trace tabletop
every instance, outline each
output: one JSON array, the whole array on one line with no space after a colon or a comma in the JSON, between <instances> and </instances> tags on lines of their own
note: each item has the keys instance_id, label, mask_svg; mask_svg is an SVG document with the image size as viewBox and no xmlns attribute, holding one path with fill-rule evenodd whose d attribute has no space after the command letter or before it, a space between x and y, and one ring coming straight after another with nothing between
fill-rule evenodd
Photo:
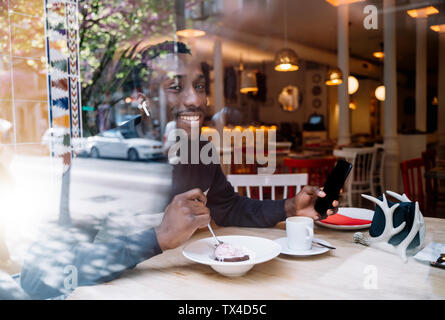
<instances>
[{"instance_id":1,"label":"tabletop","mask_svg":"<svg viewBox=\"0 0 445 320\"><path fill-rule=\"evenodd\" d=\"M329 241L336 249L317 256L301 257L293 257L281 255L270 261L256 265L245 276L230 278L220 275L208 266L189 261L182 254L183 245L176 249L167 251L140 264L134 269L126 272L119 278L110 282L94 286L77 288L67 299L236 299L279 299L283 300L292 299L445 299L445 269L435 268L409 257L408 262L404 264L400 257L386 252L354 243L353 238L354 231L335 230L316 225L314 231L315 237ZM217 235L247 235L275 239L285 236L285 223L280 223L274 228L263 229L231 227L213 229ZM433 241L445 244L445 220L434 218L425 218L427 232L425 241L425 245ZM211 235L206 229L194 235L186 244Z\"/></svg>"}]
</instances>

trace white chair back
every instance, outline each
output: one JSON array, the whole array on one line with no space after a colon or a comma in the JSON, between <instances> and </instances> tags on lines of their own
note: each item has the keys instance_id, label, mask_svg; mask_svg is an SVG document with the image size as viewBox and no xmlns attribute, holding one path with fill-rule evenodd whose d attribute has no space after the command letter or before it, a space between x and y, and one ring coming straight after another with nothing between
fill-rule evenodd
<instances>
[{"instance_id":1,"label":"white chair back","mask_svg":"<svg viewBox=\"0 0 445 320\"><path fill-rule=\"evenodd\" d=\"M370 183L372 179L375 166L376 152L377 150L374 148L364 148L355 152L355 159L354 168L355 166L354 175L354 181L360 183Z\"/></svg>"},{"instance_id":2,"label":"white chair back","mask_svg":"<svg viewBox=\"0 0 445 320\"><path fill-rule=\"evenodd\" d=\"M258 187L260 200L263 200L263 187L271 187L271 199L275 201L275 187L284 187L283 199L287 199L289 191L289 187L295 187L295 195L299 192L303 186L307 185L308 180L308 176L305 172L300 174L269 174L247 175L227 175L227 180L231 183L237 193L240 186L241 187L246 187L247 197L251 197L250 187Z\"/></svg>"},{"instance_id":3,"label":"white chair back","mask_svg":"<svg viewBox=\"0 0 445 320\"><path fill-rule=\"evenodd\" d=\"M376 155L377 149L373 147L367 148L344 148L341 150L334 150L334 156L343 158L353 165L352 171L349 175L345 185L344 195L349 206L353 207L352 198L352 194L369 192L373 194L373 184ZM361 206L361 198L359 195L359 206Z\"/></svg>"},{"instance_id":4,"label":"white chair back","mask_svg":"<svg viewBox=\"0 0 445 320\"><path fill-rule=\"evenodd\" d=\"M352 163L353 167L351 178L354 183L370 183L372 177L374 172L375 167L376 155L377 149L373 147L367 148L344 148L341 150L335 150L334 153L335 156L344 158L348 161Z\"/></svg>"}]
</instances>

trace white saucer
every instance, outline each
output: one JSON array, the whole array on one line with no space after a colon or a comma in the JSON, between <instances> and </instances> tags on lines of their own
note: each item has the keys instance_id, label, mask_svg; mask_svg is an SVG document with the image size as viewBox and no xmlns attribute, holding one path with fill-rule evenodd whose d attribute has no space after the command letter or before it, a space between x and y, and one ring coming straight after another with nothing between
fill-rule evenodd
<instances>
[{"instance_id":1,"label":"white saucer","mask_svg":"<svg viewBox=\"0 0 445 320\"><path fill-rule=\"evenodd\" d=\"M321 254L326 252L330 250L330 249L316 245L312 245L312 248L310 250L300 251L291 250L288 246L286 237L282 237L274 240L276 243L280 244L281 248L281 253L283 254L295 256L308 256ZM313 240L321 243L324 244L331 246L331 244L327 241L321 239L315 238L313 238Z\"/></svg>"}]
</instances>

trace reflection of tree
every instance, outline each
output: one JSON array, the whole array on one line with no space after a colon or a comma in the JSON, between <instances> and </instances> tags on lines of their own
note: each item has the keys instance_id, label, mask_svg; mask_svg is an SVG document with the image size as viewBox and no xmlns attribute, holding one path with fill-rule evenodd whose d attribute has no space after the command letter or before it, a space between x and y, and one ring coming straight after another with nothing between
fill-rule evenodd
<instances>
[{"instance_id":1,"label":"reflection of tree","mask_svg":"<svg viewBox=\"0 0 445 320\"><path fill-rule=\"evenodd\" d=\"M171 35L174 31L174 1L154 0L129 0L121 1L79 0L79 42L81 66L82 88L82 104L93 106L97 111L97 107L108 93L114 93L123 88L124 84L130 79L135 67L140 63L140 56L136 50L139 43L151 39L155 36ZM121 100L121 96L112 95L108 103L112 106ZM187 1L187 6L194 5L204 0Z\"/></svg>"},{"instance_id":2,"label":"reflection of tree","mask_svg":"<svg viewBox=\"0 0 445 320\"><path fill-rule=\"evenodd\" d=\"M138 77L144 77L144 69L136 68L141 65L141 55L137 51L140 42L154 35L164 35L173 31L174 14L174 1L152 0L112 0L106 2L99 0L79 0L79 42L82 91L82 105L90 105L96 109L103 101L106 96L110 97L107 103L112 106L124 98L120 96L116 98L110 95L120 90L132 74L138 73ZM59 216L59 225L69 225L71 221L69 205L71 158L71 153L65 153L63 157L64 167L61 192ZM71 144L69 134L64 136L63 144L68 148ZM82 112L83 122L85 127L85 113ZM200 1L188 2L192 5ZM84 128L91 132L91 128Z\"/></svg>"},{"instance_id":3,"label":"reflection of tree","mask_svg":"<svg viewBox=\"0 0 445 320\"><path fill-rule=\"evenodd\" d=\"M11 13L8 12L8 1L0 1L0 53L9 55L11 49L13 55L18 56L41 58L33 63L34 60L28 60L31 67L38 72L46 72L46 68L40 65L45 62L44 40L45 36L44 31L44 24L43 9L43 5L41 1L18 1L10 2L10 7ZM31 14L33 16L22 15L21 13ZM10 40L13 46L10 49ZM31 5L29 2L36 2ZM11 29L11 35L8 33Z\"/></svg>"},{"instance_id":4,"label":"reflection of tree","mask_svg":"<svg viewBox=\"0 0 445 320\"><path fill-rule=\"evenodd\" d=\"M151 40L156 36L172 35L175 29L174 0L111 0L107 1L93 0L79 0L79 36L80 68L82 88L82 104L92 106L96 109L108 93L116 93L131 78L131 74L140 57L135 50L138 42ZM13 38L13 54L28 57L38 57L42 60L27 60L28 65L38 73L46 72L45 66L43 5L41 1L31 0L18 0L10 2L10 9L15 12L29 14L30 16L12 13L9 18L7 1L0 1L0 53L9 53L10 48L9 27L9 20L11 20L11 31ZM186 0L186 7L191 7L205 0ZM111 96L110 106L119 102L121 97ZM86 118L82 123L87 124Z\"/></svg>"}]
</instances>

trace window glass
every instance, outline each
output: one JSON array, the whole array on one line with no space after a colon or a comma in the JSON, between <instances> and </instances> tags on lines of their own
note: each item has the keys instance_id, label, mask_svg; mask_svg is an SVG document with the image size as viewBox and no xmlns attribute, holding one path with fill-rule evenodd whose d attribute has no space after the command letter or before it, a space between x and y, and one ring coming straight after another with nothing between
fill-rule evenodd
<instances>
[{"instance_id":1,"label":"window glass","mask_svg":"<svg viewBox=\"0 0 445 320\"><path fill-rule=\"evenodd\" d=\"M381 195L386 188L403 193L407 188L400 177L400 162L422 156L423 151L434 149L434 160L440 160L445 131L439 124L444 121L445 9L443 0L408 1L342 0L108 0L0 0L0 270L16 276L28 267L50 274L60 259L69 259L54 248L64 248L64 253L76 252L78 243L110 242L139 232L158 228L174 196L197 188L204 192L212 182L225 189L209 200L209 206L222 201L225 207L211 212L213 222L231 226L224 218L239 217L230 209L238 206L223 201L242 197L282 200L290 195L283 187L249 190L240 187L234 195L226 179L227 175L289 174L288 163L327 159L331 165L337 149L388 146L384 160L372 162L379 168L366 184L370 194ZM22 287L31 297L65 297L71 290L60 290L60 279L51 279L57 294ZM346 192L339 199L341 206L375 208L359 197L360 190L353 195ZM323 185L327 175L324 171L308 178L307 184ZM440 194L439 187L423 179L425 192L434 187L430 194ZM178 175L178 163L192 170ZM46 270L36 269L38 265L49 266ZM194 172L194 164L204 165ZM305 167L297 172L311 172ZM41 283L34 279L27 283Z\"/></svg>"}]
</instances>

